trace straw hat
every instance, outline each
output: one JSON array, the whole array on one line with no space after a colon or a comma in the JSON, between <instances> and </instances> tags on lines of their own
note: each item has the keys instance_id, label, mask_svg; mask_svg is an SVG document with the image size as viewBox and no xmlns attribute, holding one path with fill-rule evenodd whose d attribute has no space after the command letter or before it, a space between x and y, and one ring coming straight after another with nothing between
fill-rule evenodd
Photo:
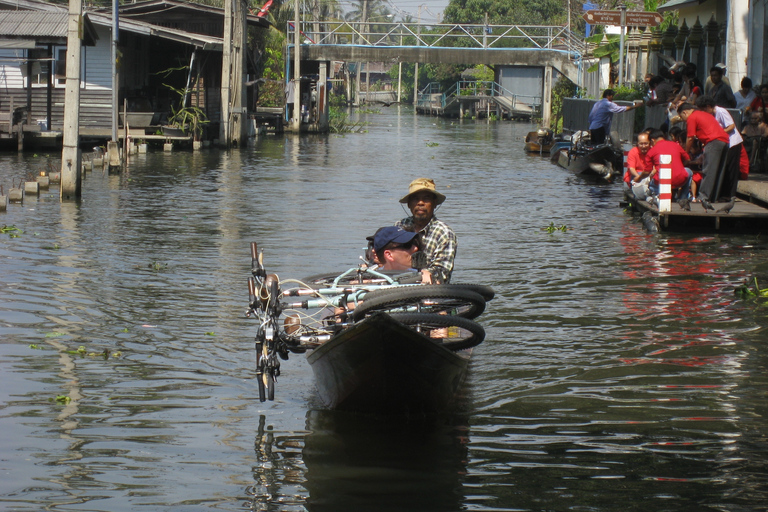
<instances>
[{"instance_id":1,"label":"straw hat","mask_svg":"<svg viewBox=\"0 0 768 512\"><path fill-rule=\"evenodd\" d=\"M433 193L436 198L436 205L442 204L446 198L443 194L437 192L435 184L432 179L423 178L419 178L412 181L409 186L408 194L399 200L400 203L408 203L410 195L422 191L427 191Z\"/></svg>"}]
</instances>

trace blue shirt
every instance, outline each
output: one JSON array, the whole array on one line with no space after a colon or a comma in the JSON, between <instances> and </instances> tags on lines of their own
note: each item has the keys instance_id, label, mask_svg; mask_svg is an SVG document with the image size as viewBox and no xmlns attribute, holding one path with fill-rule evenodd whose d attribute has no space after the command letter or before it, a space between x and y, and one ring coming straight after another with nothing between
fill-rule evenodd
<instances>
[{"instance_id":1,"label":"blue shirt","mask_svg":"<svg viewBox=\"0 0 768 512\"><path fill-rule=\"evenodd\" d=\"M605 128L606 133L610 131L610 127L614 113L618 113L626 111L628 107L620 106L604 97L594 105L589 116L589 129Z\"/></svg>"}]
</instances>

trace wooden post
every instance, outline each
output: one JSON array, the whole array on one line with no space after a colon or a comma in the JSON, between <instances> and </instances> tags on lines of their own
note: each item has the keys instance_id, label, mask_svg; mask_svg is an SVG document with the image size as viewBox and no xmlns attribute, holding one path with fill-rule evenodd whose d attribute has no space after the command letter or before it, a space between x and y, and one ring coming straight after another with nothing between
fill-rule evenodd
<instances>
[{"instance_id":1,"label":"wooden post","mask_svg":"<svg viewBox=\"0 0 768 512\"><path fill-rule=\"evenodd\" d=\"M246 19L246 10L242 0L234 0L232 26L231 78L231 101L229 127L230 140L226 141L228 146L232 144L238 145L246 136L246 112L247 108L244 104L245 92L244 71L247 42Z\"/></svg>"},{"instance_id":2,"label":"wooden post","mask_svg":"<svg viewBox=\"0 0 768 512\"><path fill-rule=\"evenodd\" d=\"M659 175L660 184L659 195L659 212L667 212L671 211L672 190L671 188L672 170L671 163L672 159L672 155L663 155L659 155L660 160Z\"/></svg>"},{"instance_id":3,"label":"wooden post","mask_svg":"<svg viewBox=\"0 0 768 512\"><path fill-rule=\"evenodd\" d=\"M551 126L552 101L553 77L552 66L547 64L544 69L543 84L542 108L541 112L542 118L542 126L549 129Z\"/></svg>"},{"instance_id":4,"label":"wooden post","mask_svg":"<svg viewBox=\"0 0 768 512\"><path fill-rule=\"evenodd\" d=\"M230 138L230 114L232 78L231 68L232 50L232 25L233 15L232 2L239 0L224 0L224 27L223 34L222 67L221 102L221 116L219 130L219 138L221 143L228 147Z\"/></svg>"},{"instance_id":5,"label":"wooden post","mask_svg":"<svg viewBox=\"0 0 768 512\"><path fill-rule=\"evenodd\" d=\"M317 103L318 127L320 132L328 132L328 103L327 78L328 62L321 62L319 68L319 77L317 87Z\"/></svg>"},{"instance_id":6,"label":"wooden post","mask_svg":"<svg viewBox=\"0 0 768 512\"><path fill-rule=\"evenodd\" d=\"M82 19L82 0L69 0L68 25L67 33L65 101L63 127L63 141L60 194L60 200L70 200L79 199L81 192L81 155L79 147L79 114L80 94L81 42L79 35L79 30Z\"/></svg>"}]
</instances>

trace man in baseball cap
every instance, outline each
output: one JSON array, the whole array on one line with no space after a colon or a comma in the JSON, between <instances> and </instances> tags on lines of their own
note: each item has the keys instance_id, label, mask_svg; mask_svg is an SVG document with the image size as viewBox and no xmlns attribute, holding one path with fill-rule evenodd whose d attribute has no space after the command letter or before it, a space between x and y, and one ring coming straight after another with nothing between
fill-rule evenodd
<instances>
[{"instance_id":1,"label":"man in baseball cap","mask_svg":"<svg viewBox=\"0 0 768 512\"><path fill-rule=\"evenodd\" d=\"M438 191L433 180L426 178L417 178L410 183L408 192L399 202L407 205L412 215L401 220L396 225L420 235L423 251L426 257L426 268L423 272L423 282L438 283L448 283L452 273L457 246L457 239L455 234L448 225L436 218L434 214L436 207L445 201L446 196Z\"/></svg>"},{"instance_id":2,"label":"man in baseball cap","mask_svg":"<svg viewBox=\"0 0 768 512\"><path fill-rule=\"evenodd\" d=\"M417 233L407 231L397 226L388 226L378 230L374 236L373 247L382 270L407 270L412 268L412 255L419 249L416 241Z\"/></svg>"}]
</instances>

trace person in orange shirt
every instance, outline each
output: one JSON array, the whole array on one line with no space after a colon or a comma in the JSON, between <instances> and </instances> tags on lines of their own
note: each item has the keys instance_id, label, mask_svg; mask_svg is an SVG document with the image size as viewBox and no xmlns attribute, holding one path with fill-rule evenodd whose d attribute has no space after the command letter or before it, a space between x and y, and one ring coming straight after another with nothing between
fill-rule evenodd
<instances>
[{"instance_id":1,"label":"person in orange shirt","mask_svg":"<svg viewBox=\"0 0 768 512\"><path fill-rule=\"evenodd\" d=\"M627 169L623 178L623 190L628 194L632 192L632 187L641 182L643 178L647 177L650 173L650 169L646 169L645 162L645 156L651 147L648 131L645 131L638 134L637 145L632 148L628 153L627 158Z\"/></svg>"}]
</instances>

